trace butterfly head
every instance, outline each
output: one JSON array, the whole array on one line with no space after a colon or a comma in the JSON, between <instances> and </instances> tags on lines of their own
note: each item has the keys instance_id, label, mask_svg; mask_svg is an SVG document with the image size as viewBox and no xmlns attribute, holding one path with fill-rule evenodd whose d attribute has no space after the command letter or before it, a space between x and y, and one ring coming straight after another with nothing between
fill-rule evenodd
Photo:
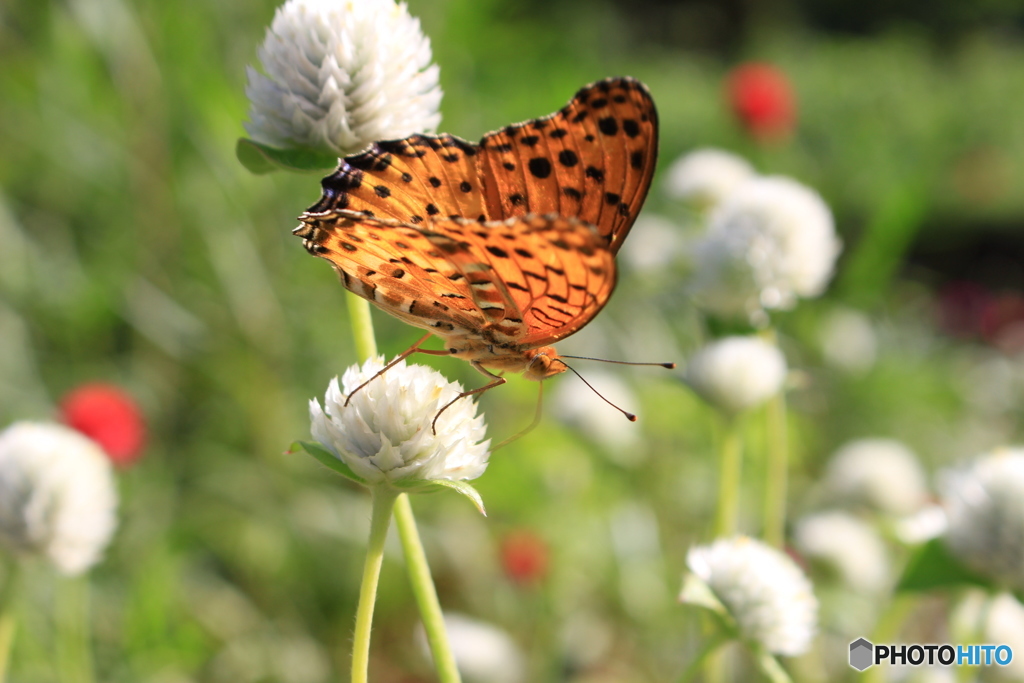
<instances>
[{"instance_id":1,"label":"butterfly head","mask_svg":"<svg viewBox=\"0 0 1024 683\"><path fill-rule=\"evenodd\" d=\"M548 346L527 351L528 364L522 375L527 379L537 381L543 380L566 371L566 365L558 359L558 355L553 347Z\"/></svg>"}]
</instances>

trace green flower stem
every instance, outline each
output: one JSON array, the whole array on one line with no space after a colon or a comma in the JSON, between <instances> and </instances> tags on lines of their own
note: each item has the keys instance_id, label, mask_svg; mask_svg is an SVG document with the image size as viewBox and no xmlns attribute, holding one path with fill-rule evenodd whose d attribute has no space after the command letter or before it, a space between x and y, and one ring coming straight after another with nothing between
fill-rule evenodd
<instances>
[{"instance_id":1,"label":"green flower stem","mask_svg":"<svg viewBox=\"0 0 1024 683\"><path fill-rule=\"evenodd\" d=\"M94 683L95 677L90 642L89 615L89 583L86 576L62 579L58 583L58 630L56 654L60 683Z\"/></svg>"},{"instance_id":2,"label":"green flower stem","mask_svg":"<svg viewBox=\"0 0 1024 683\"><path fill-rule=\"evenodd\" d=\"M719 488L714 526L714 538L733 536L737 531L737 527L742 461L742 443L739 417L729 415L726 419L725 431L720 444L719 465Z\"/></svg>"},{"instance_id":3,"label":"green flower stem","mask_svg":"<svg viewBox=\"0 0 1024 683\"><path fill-rule=\"evenodd\" d=\"M460 678L448 639L439 602L417 529L410 502L406 494L398 495L393 507L397 529L402 542L408 573L433 656L439 679L442 683L460 683ZM347 305L358 356L361 363L377 354L377 350L369 302L348 291ZM366 622L366 647L368 652L370 622ZM365 667L362 679L352 678L353 683L365 679ZM359 610L363 610L363 595L361 594ZM355 648L353 658L353 672L355 671ZM368 617L372 617L372 606L371 602ZM374 578L374 592L377 585ZM359 622L357 617L357 634ZM375 511L377 502L375 496ZM364 575L364 589L366 580Z\"/></svg>"},{"instance_id":4,"label":"green flower stem","mask_svg":"<svg viewBox=\"0 0 1024 683\"><path fill-rule=\"evenodd\" d=\"M398 499L394 512L397 527L404 551L409 576L438 674L441 683L459 683L461 679L456 664L448 639L441 608L407 494L402 494Z\"/></svg>"},{"instance_id":5,"label":"green flower stem","mask_svg":"<svg viewBox=\"0 0 1024 683\"><path fill-rule=\"evenodd\" d=\"M383 557L384 547L393 507L398 493L384 485L372 488L372 511L370 532L356 617L353 645L351 682L356 683L367 683L371 630L376 594Z\"/></svg>"},{"instance_id":6,"label":"green flower stem","mask_svg":"<svg viewBox=\"0 0 1024 683\"><path fill-rule=\"evenodd\" d=\"M766 407L768 447L764 499L764 541L773 547L782 548L784 543L788 481L788 459L787 406L784 393L780 392L769 400Z\"/></svg>"},{"instance_id":7,"label":"green flower stem","mask_svg":"<svg viewBox=\"0 0 1024 683\"><path fill-rule=\"evenodd\" d=\"M13 561L8 564L8 572L5 584L0 595L0 683L6 682L9 660L17 624L15 615L14 604L18 586L20 582L20 562Z\"/></svg>"},{"instance_id":8,"label":"green flower stem","mask_svg":"<svg viewBox=\"0 0 1024 683\"><path fill-rule=\"evenodd\" d=\"M371 315L369 302L351 292L347 291L346 303L355 341L357 356L361 363L377 355L377 349Z\"/></svg>"},{"instance_id":9,"label":"green flower stem","mask_svg":"<svg viewBox=\"0 0 1024 683\"><path fill-rule=\"evenodd\" d=\"M716 651L724 644L729 641L729 637L724 634L716 634L715 636L708 638L704 646L683 672L678 683L690 683L709 660L709 656Z\"/></svg>"},{"instance_id":10,"label":"green flower stem","mask_svg":"<svg viewBox=\"0 0 1024 683\"><path fill-rule=\"evenodd\" d=\"M896 593L891 598L886 609L879 619L870 637L871 641L875 643L889 643L896 642L901 629L917 604L917 596L912 593ZM886 679L886 667L874 666L867 669L861 676L861 682L866 683L883 683Z\"/></svg>"},{"instance_id":11,"label":"green flower stem","mask_svg":"<svg viewBox=\"0 0 1024 683\"><path fill-rule=\"evenodd\" d=\"M0 683L4 683L8 677L6 676L14 637L16 630L16 620L13 614L9 610L5 610L0 616Z\"/></svg>"},{"instance_id":12,"label":"green flower stem","mask_svg":"<svg viewBox=\"0 0 1024 683\"><path fill-rule=\"evenodd\" d=\"M753 652L759 669L766 679L772 683L792 683L792 680L788 674L775 657L760 645L753 646Z\"/></svg>"},{"instance_id":13,"label":"green flower stem","mask_svg":"<svg viewBox=\"0 0 1024 683\"><path fill-rule=\"evenodd\" d=\"M785 532L789 458L787 405L784 389L769 400L766 407L768 449L765 471L766 475L764 495L764 522L763 537L766 543L776 548L782 548L784 544ZM774 329L770 329L763 334L765 339L773 343L777 343L777 337Z\"/></svg>"}]
</instances>

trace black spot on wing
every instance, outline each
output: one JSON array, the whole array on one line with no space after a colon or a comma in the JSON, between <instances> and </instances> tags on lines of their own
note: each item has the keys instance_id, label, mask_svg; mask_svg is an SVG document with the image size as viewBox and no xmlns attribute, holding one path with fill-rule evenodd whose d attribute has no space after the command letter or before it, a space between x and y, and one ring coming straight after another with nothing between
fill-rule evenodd
<instances>
[{"instance_id":1,"label":"black spot on wing","mask_svg":"<svg viewBox=\"0 0 1024 683\"><path fill-rule=\"evenodd\" d=\"M598 127L602 134L609 136L613 136L617 134L618 130L618 125L616 119L613 117L606 117L598 120Z\"/></svg>"},{"instance_id":2,"label":"black spot on wing","mask_svg":"<svg viewBox=\"0 0 1024 683\"><path fill-rule=\"evenodd\" d=\"M572 167L576 165L579 161L578 157L574 151L570 149L563 149L558 156L559 161L563 166Z\"/></svg>"},{"instance_id":3,"label":"black spot on wing","mask_svg":"<svg viewBox=\"0 0 1024 683\"><path fill-rule=\"evenodd\" d=\"M528 161L528 167L531 173L536 177L542 179L549 177L552 170L551 162L546 157L534 157Z\"/></svg>"}]
</instances>

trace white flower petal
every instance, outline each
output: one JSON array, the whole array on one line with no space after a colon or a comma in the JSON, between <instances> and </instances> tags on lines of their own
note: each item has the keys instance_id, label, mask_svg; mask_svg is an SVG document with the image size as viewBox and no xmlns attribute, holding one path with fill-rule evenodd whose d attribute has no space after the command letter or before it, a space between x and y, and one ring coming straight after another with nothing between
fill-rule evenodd
<instances>
[{"instance_id":1,"label":"white flower petal","mask_svg":"<svg viewBox=\"0 0 1024 683\"><path fill-rule=\"evenodd\" d=\"M525 659L519 647L507 632L492 624L457 613L444 613L444 621L452 653L461 675L467 683L521 683L527 679ZM423 627L417 627L416 638L423 653L429 657L430 653Z\"/></svg>"},{"instance_id":2,"label":"white flower petal","mask_svg":"<svg viewBox=\"0 0 1024 683\"><path fill-rule=\"evenodd\" d=\"M824 483L828 495L838 502L862 506L886 514L897 516L912 514L922 508L927 501L928 493L925 475L915 455L908 447L896 440L881 438L865 438L846 443L833 454L827 467Z\"/></svg>"},{"instance_id":3,"label":"white flower petal","mask_svg":"<svg viewBox=\"0 0 1024 683\"><path fill-rule=\"evenodd\" d=\"M733 336L715 341L698 351L687 364L684 379L690 387L708 403L727 413L738 413L758 405L779 392L784 384L787 368L784 356L777 347L757 337Z\"/></svg>"},{"instance_id":4,"label":"white flower petal","mask_svg":"<svg viewBox=\"0 0 1024 683\"><path fill-rule=\"evenodd\" d=\"M947 511L948 525L946 540L951 551L966 564L978 572L1012 588L1024 589L1024 448L1005 448L979 458L968 467L946 473L942 482L942 499Z\"/></svg>"},{"instance_id":5,"label":"white flower petal","mask_svg":"<svg viewBox=\"0 0 1024 683\"><path fill-rule=\"evenodd\" d=\"M422 34L418 20L409 15L405 3L397 4L391 0L289 0L277 12L258 53L265 75L249 67L246 93L252 104L246 130L256 140L275 147L324 149L342 155L358 152L373 141L406 137L410 134L435 130L440 121L439 107L442 95L438 68L431 63L430 41Z\"/></svg>"},{"instance_id":6,"label":"white flower petal","mask_svg":"<svg viewBox=\"0 0 1024 683\"><path fill-rule=\"evenodd\" d=\"M693 151L679 158L669 167L666 175L665 188L669 196L689 202L703 209L711 209L723 202L737 186L757 175L752 165L742 157L720 149L707 148Z\"/></svg>"},{"instance_id":7,"label":"white flower petal","mask_svg":"<svg viewBox=\"0 0 1024 683\"><path fill-rule=\"evenodd\" d=\"M869 525L851 514L841 511L826 511L802 518L796 522L794 532L794 544L804 557L815 560L832 568L848 586L860 592L877 593L890 587L890 565L886 548L879 534Z\"/></svg>"},{"instance_id":8,"label":"white flower petal","mask_svg":"<svg viewBox=\"0 0 1024 683\"><path fill-rule=\"evenodd\" d=\"M869 370L875 363L878 352L878 338L870 318L861 312L852 309L836 308L823 319L819 334L819 341L825 359L832 365L850 373L858 374Z\"/></svg>"},{"instance_id":9,"label":"white flower petal","mask_svg":"<svg viewBox=\"0 0 1024 683\"><path fill-rule=\"evenodd\" d=\"M809 581L797 565L785 554L759 541L742 536L734 538L717 540L710 545L691 548L687 556L687 565L694 574L708 585L736 621L744 638L761 644L772 653L791 656L800 654L808 650L816 629L818 604Z\"/></svg>"},{"instance_id":10,"label":"white flower petal","mask_svg":"<svg viewBox=\"0 0 1024 683\"><path fill-rule=\"evenodd\" d=\"M482 416L477 416L475 402L468 398L459 399L437 417L439 411L462 392L461 385L449 382L432 368L400 362L359 389L384 366L383 358L377 358L347 369L342 378L343 392L336 379L331 382L325 396L323 409L315 400L310 402L311 430L314 438L345 462L359 476L371 483L445 479L454 481L477 478L486 470L490 441L485 439L486 426ZM358 388L347 407L345 398ZM436 416L436 433L431 429Z\"/></svg>"},{"instance_id":11,"label":"white flower petal","mask_svg":"<svg viewBox=\"0 0 1024 683\"><path fill-rule=\"evenodd\" d=\"M19 422L0 433L0 543L12 551L47 556L63 574L72 575L85 571L99 560L116 527L117 494L109 460L97 444L75 431L61 425L40 423Z\"/></svg>"},{"instance_id":12,"label":"white flower petal","mask_svg":"<svg viewBox=\"0 0 1024 683\"><path fill-rule=\"evenodd\" d=\"M835 260L842 247L835 233L831 211L818 194L804 185L786 177L756 177L740 184L710 215L708 233L697 246L695 261L698 265L692 285L693 297L705 308L722 314L755 316L764 309L790 309L799 297L807 298L820 295L831 277Z\"/></svg>"}]
</instances>

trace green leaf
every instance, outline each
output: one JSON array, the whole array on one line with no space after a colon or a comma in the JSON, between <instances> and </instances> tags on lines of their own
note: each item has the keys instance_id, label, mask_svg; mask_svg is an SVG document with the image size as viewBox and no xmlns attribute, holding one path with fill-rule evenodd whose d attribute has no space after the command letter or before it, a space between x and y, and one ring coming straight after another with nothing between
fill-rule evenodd
<instances>
[{"instance_id":1,"label":"green leaf","mask_svg":"<svg viewBox=\"0 0 1024 683\"><path fill-rule=\"evenodd\" d=\"M728 617L728 612L726 608L717 597L707 583L692 573L688 573L684 578L684 583L679 598L681 603L702 607L716 613L721 616Z\"/></svg>"},{"instance_id":2,"label":"green leaf","mask_svg":"<svg viewBox=\"0 0 1024 683\"><path fill-rule=\"evenodd\" d=\"M294 441L288 449L288 453L294 453L300 451L304 451L313 457L326 467L347 478L360 484L366 485L366 481L362 478L355 474L353 470L345 463L317 442Z\"/></svg>"},{"instance_id":3,"label":"green leaf","mask_svg":"<svg viewBox=\"0 0 1024 683\"><path fill-rule=\"evenodd\" d=\"M409 492L427 492L443 488L452 489L468 498L482 515L486 516L486 512L482 498L475 488L465 481L454 481L442 479L425 481L421 480L411 481L407 484L400 482L393 484L396 488Z\"/></svg>"},{"instance_id":4,"label":"green leaf","mask_svg":"<svg viewBox=\"0 0 1024 683\"><path fill-rule=\"evenodd\" d=\"M236 158L252 173L260 175L280 170L296 172L315 172L322 175L333 171L338 165L338 157L333 154L317 150L301 149L277 149L247 138L240 138L236 145Z\"/></svg>"},{"instance_id":5,"label":"green leaf","mask_svg":"<svg viewBox=\"0 0 1024 683\"><path fill-rule=\"evenodd\" d=\"M847 260L836 287L847 301L862 307L868 307L881 300L889 290L891 282L904 261L904 255L919 230L924 226L932 204L929 198L934 192L930 177L926 176L891 188L880 200Z\"/></svg>"},{"instance_id":6,"label":"green leaf","mask_svg":"<svg viewBox=\"0 0 1024 683\"><path fill-rule=\"evenodd\" d=\"M978 575L963 565L954 557L949 552L941 538L935 538L920 546L909 560L897 587L897 591L924 591L934 589L958 587L967 584L993 588L993 583Z\"/></svg>"}]
</instances>

